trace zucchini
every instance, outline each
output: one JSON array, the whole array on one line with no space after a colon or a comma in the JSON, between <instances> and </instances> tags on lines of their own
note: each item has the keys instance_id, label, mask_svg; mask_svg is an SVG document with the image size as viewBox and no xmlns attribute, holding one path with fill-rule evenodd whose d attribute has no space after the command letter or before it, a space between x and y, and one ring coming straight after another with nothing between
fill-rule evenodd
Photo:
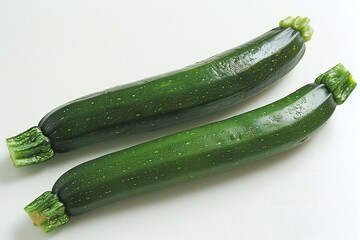
<instances>
[{"instance_id":1,"label":"zucchini","mask_svg":"<svg viewBox=\"0 0 360 240\"><path fill-rule=\"evenodd\" d=\"M184 131L154 140L97 158L74 167L61 176L54 185L51 192L47 191L27 206L25 210L36 225L46 232L50 232L69 221L69 217L79 215L112 202L157 190L180 183L237 167L292 148L302 143L313 135L331 116L337 105L344 102L356 85L351 74L340 64L318 77L314 83L306 85L293 93L273 103L249 112L221 121Z\"/></svg>"},{"instance_id":2,"label":"zucchini","mask_svg":"<svg viewBox=\"0 0 360 240\"><path fill-rule=\"evenodd\" d=\"M156 130L203 116L238 103L256 94L282 77L292 69L301 59L305 51L305 46L304 42L309 40L312 34L308 18L290 18L280 21L280 26L245 44L185 68L130 84L113 88L77 99L61 106L48 113L38 125L17 136L6 139L10 155L16 167L30 165L51 159L57 153L67 152L86 145L120 136L124 137L133 134Z\"/></svg>"}]
</instances>

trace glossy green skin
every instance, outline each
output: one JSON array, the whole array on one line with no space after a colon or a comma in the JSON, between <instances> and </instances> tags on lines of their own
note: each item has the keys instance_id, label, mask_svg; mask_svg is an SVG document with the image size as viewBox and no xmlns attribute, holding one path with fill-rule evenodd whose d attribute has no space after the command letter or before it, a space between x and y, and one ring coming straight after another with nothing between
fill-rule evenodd
<instances>
[{"instance_id":1,"label":"glossy green skin","mask_svg":"<svg viewBox=\"0 0 360 240\"><path fill-rule=\"evenodd\" d=\"M75 167L67 172L58 179L52 190L64 205L68 215L79 215L101 206L126 198L153 191L201 177L231 169L297 146L313 135L329 118L337 106L331 94L325 87L314 83L305 86L281 100L249 112L221 121L167 136L98 158Z\"/></svg>"},{"instance_id":2,"label":"glossy green skin","mask_svg":"<svg viewBox=\"0 0 360 240\"><path fill-rule=\"evenodd\" d=\"M243 100L259 92L289 72L301 59L305 51L304 40L296 29L288 28L275 28L248 43L182 69L131 84L113 88L78 99L62 106L49 113L40 121L39 125L44 135L50 139L52 147L55 152L66 152L88 144L116 137L155 130L200 117L230 106Z\"/></svg>"}]
</instances>

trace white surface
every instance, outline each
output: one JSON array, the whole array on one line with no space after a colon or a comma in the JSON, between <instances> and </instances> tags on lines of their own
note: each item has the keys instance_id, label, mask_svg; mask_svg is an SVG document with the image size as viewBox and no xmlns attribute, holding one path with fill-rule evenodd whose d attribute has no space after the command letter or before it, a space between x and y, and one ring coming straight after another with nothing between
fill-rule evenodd
<instances>
[{"instance_id":1,"label":"white surface","mask_svg":"<svg viewBox=\"0 0 360 240\"><path fill-rule=\"evenodd\" d=\"M327 125L310 141L298 148L247 167L114 204L72 219L70 223L57 232L47 235L34 227L22 208L44 191L51 189L53 183L63 172L80 163L100 155L185 128L220 119L261 106L284 96L312 80L317 76L341 61L353 74L355 79L360 81L359 58L360 54L359 1L183 1L47 1L8 1L0 0L0 137L3 142L0 147L0 239L12 240L29 239L92 239L96 236L106 239L293 239L360 239L360 184L359 137L360 133L359 88L355 91L345 104L339 107ZM56 106L83 95L185 66L245 42L276 26L279 20L289 15L309 16L315 31L313 38L307 45L307 52L297 67L276 85L241 105L203 119L148 135L129 138L128 142L113 141L75 151L38 166L17 169L13 168L4 143L4 139L37 124L41 117Z\"/></svg>"}]
</instances>

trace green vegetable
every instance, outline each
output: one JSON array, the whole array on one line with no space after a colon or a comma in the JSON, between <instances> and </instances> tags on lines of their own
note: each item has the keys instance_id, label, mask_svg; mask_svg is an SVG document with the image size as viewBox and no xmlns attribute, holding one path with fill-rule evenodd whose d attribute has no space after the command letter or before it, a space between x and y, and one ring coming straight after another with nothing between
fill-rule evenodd
<instances>
[{"instance_id":1,"label":"green vegetable","mask_svg":"<svg viewBox=\"0 0 360 240\"><path fill-rule=\"evenodd\" d=\"M180 183L237 167L280 152L285 151L302 143L309 138L325 124L335 110L336 105L344 102L356 85L350 73L342 65L338 65L317 78L316 83L308 84L282 99L260 108L228 119L174 134L103 156L79 165L73 168L60 177L55 183L51 192L46 192L27 206L25 210L39 227L46 232L51 231L66 223L70 216L80 215L94 209L119 200L150 192Z\"/></svg>"},{"instance_id":2,"label":"green vegetable","mask_svg":"<svg viewBox=\"0 0 360 240\"><path fill-rule=\"evenodd\" d=\"M312 34L312 28L308 25L309 19L298 17L294 19L288 18L280 23L280 27L275 28L253 40L245 44L182 69L150 78L131 84L117 87L83 97L56 108L45 116L38 125L17 136L7 139L7 143L12 160L16 167L30 165L51 159L55 153L67 152L89 144L112 138L159 129L200 117L238 103L258 93L288 73L301 59L305 51L305 41L309 40Z\"/></svg>"}]
</instances>

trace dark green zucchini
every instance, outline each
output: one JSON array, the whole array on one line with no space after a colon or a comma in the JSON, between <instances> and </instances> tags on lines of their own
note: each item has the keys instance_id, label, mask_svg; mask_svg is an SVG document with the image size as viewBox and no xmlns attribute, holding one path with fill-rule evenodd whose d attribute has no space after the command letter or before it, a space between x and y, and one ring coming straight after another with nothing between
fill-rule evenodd
<instances>
[{"instance_id":1,"label":"dark green zucchini","mask_svg":"<svg viewBox=\"0 0 360 240\"><path fill-rule=\"evenodd\" d=\"M155 130L200 117L230 106L256 94L282 77L297 65L305 51L305 41L309 40L312 34L312 28L308 25L309 18L288 18L280 22L280 26L245 44L180 70L175 71L143 80L138 82L110 89L80 98L59 107L47 114L38 125L17 136L7 139L7 143L11 157L15 166L23 166L41 162L50 159L57 153L70 151L85 145L116 137Z\"/></svg>"},{"instance_id":2,"label":"dark green zucchini","mask_svg":"<svg viewBox=\"0 0 360 240\"><path fill-rule=\"evenodd\" d=\"M173 185L201 177L231 169L292 148L302 143L309 138L325 124L335 110L336 105L344 102L356 85L350 74L342 65L338 65L317 78L315 83L309 84L280 100L252 111L221 121L181 132L157 139L83 163L65 173L56 181L51 192L46 192L24 208L36 225L46 232L51 231L66 223L70 216L79 215L112 202L157 190Z\"/></svg>"}]
</instances>

